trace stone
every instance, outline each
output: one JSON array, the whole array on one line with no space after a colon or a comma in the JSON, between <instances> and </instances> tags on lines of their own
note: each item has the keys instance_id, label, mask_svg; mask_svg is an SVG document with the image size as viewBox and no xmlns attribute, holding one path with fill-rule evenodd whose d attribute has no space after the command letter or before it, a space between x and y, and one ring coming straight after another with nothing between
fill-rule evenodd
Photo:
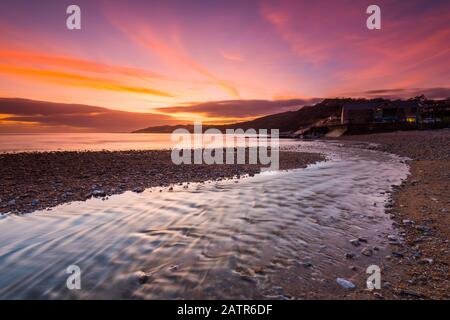
<instances>
[{"instance_id":1,"label":"stone","mask_svg":"<svg viewBox=\"0 0 450 320\"><path fill-rule=\"evenodd\" d=\"M421 298L422 296L422 295L412 290L402 290L398 293L403 296L408 296L416 298Z\"/></svg>"},{"instance_id":2,"label":"stone","mask_svg":"<svg viewBox=\"0 0 450 320\"><path fill-rule=\"evenodd\" d=\"M40 203L39 200L35 200L37 199L33 200L32 200L31 204L32 206L36 206Z\"/></svg>"},{"instance_id":3,"label":"stone","mask_svg":"<svg viewBox=\"0 0 450 320\"><path fill-rule=\"evenodd\" d=\"M146 283L149 279L149 275L142 271L139 271L135 273L136 276L139 283L142 284Z\"/></svg>"},{"instance_id":4,"label":"stone","mask_svg":"<svg viewBox=\"0 0 450 320\"><path fill-rule=\"evenodd\" d=\"M12 206L16 205L16 201L14 198L12 201L11 199L8 203L8 205Z\"/></svg>"},{"instance_id":5,"label":"stone","mask_svg":"<svg viewBox=\"0 0 450 320\"><path fill-rule=\"evenodd\" d=\"M365 248L361 251L361 255L362 254L366 256L372 256L373 254L373 250L369 248Z\"/></svg>"},{"instance_id":6,"label":"stone","mask_svg":"<svg viewBox=\"0 0 450 320\"><path fill-rule=\"evenodd\" d=\"M404 257L403 253L393 251L392 254L394 256L399 258L403 258Z\"/></svg>"},{"instance_id":7,"label":"stone","mask_svg":"<svg viewBox=\"0 0 450 320\"><path fill-rule=\"evenodd\" d=\"M141 193L144 192L145 189L142 187L137 187L133 189L133 192L137 193Z\"/></svg>"},{"instance_id":8,"label":"stone","mask_svg":"<svg viewBox=\"0 0 450 320\"><path fill-rule=\"evenodd\" d=\"M428 227L423 225L418 225L417 227L416 225L416 230L426 233L427 233L431 232L431 228Z\"/></svg>"},{"instance_id":9,"label":"stone","mask_svg":"<svg viewBox=\"0 0 450 320\"><path fill-rule=\"evenodd\" d=\"M353 253L346 253L345 256L346 259L353 259L355 256L355 254Z\"/></svg>"},{"instance_id":10,"label":"stone","mask_svg":"<svg viewBox=\"0 0 450 320\"><path fill-rule=\"evenodd\" d=\"M429 258L424 258L418 261L420 262L418 263L423 264L431 264L429 265L433 264L433 259Z\"/></svg>"},{"instance_id":11,"label":"stone","mask_svg":"<svg viewBox=\"0 0 450 320\"><path fill-rule=\"evenodd\" d=\"M337 278L336 280L339 285L345 289L353 289L357 286L350 281L342 278Z\"/></svg>"},{"instance_id":12,"label":"stone","mask_svg":"<svg viewBox=\"0 0 450 320\"><path fill-rule=\"evenodd\" d=\"M360 241L357 239L353 239L349 240L350 243L355 246L359 246L360 245Z\"/></svg>"},{"instance_id":13,"label":"stone","mask_svg":"<svg viewBox=\"0 0 450 320\"><path fill-rule=\"evenodd\" d=\"M393 235L388 235L388 237L387 237L389 241L396 242L398 242L398 240L397 236Z\"/></svg>"},{"instance_id":14,"label":"stone","mask_svg":"<svg viewBox=\"0 0 450 320\"><path fill-rule=\"evenodd\" d=\"M375 298L382 300L383 300L385 299L382 294L378 292L374 292L373 294Z\"/></svg>"},{"instance_id":15,"label":"stone","mask_svg":"<svg viewBox=\"0 0 450 320\"><path fill-rule=\"evenodd\" d=\"M104 191L100 189L97 189L93 191L92 194L95 197L102 197L106 196L106 195L105 191Z\"/></svg>"}]
</instances>

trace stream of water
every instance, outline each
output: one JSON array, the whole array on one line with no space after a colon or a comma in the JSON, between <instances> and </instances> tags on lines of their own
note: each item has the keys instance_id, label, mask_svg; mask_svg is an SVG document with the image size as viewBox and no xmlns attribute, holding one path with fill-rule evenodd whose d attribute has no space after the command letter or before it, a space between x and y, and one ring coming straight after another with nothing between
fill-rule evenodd
<instances>
[{"instance_id":1,"label":"stream of water","mask_svg":"<svg viewBox=\"0 0 450 320\"><path fill-rule=\"evenodd\" d=\"M149 189L140 194L129 192L111 197L107 200L94 199L59 206L49 211L42 211L20 216L10 215L0 217L0 299L36 298L41 299L91 298L100 299L159 299L300 298L286 294L290 291L278 276L289 270L291 286L303 286L322 293L333 289L336 277L352 277L345 254L355 249L348 240L359 236L366 238L370 246L379 248L372 257L359 257L353 263L364 268L380 259L386 247L385 235L392 232L390 219L384 212L384 204L387 199L386 191L406 177L409 168L397 156L350 146L343 147L333 142L291 142L283 143L283 148L324 153L329 160L300 169L265 173L244 179L177 186L172 190ZM69 290L66 286L68 265L78 265L81 270L81 290ZM145 281L138 275L146 273Z\"/></svg>"}]
</instances>

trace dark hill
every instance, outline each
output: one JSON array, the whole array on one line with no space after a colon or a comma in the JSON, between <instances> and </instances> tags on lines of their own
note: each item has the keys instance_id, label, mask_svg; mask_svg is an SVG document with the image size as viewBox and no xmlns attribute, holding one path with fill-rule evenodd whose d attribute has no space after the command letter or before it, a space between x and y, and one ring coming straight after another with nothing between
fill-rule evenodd
<instances>
[{"instance_id":1,"label":"dark hill","mask_svg":"<svg viewBox=\"0 0 450 320\"><path fill-rule=\"evenodd\" d=\"M296 111L291 111L265 116L249 121L226 125L212 126L204 125L202 130L206 130L209 128L216 128L223 131L227 129L235 129L240 128L246 130L251 128L256 129L278 129L282 132L292 132L304 127L306 127L320 120L331 116L340 114L342 103L349 101L351 99L326 99L321 102L313 106L306 106ZM166 126L150 127L134 131L134 133L169 133L178 128L185 128L192 132L193 130L193 125L177 125L175 126Z\"/></svg>"}]
</instances>

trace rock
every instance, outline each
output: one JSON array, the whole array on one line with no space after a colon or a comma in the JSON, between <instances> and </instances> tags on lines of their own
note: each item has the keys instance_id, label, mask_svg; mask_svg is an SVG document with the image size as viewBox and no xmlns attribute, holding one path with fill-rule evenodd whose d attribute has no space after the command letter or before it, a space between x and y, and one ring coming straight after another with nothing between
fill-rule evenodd
<instances>
[{"instance_id":1,"label":"rock","mask_svg":"<svg viewBox=\"0 0 450 320\"><path fill-rule=\"evenodd\" d=\"M100 189L97 189L93 191L92 194L95 197L102 197L106 196L106 195L105 191Z\"/></svg>"},{"instance_id":2,"label":"rock","mask_svg":"<svg viewBox=\"0 0 450 320\"><path fill-rule=\"evenodd\" d=\"M431 264L429 265L433 264L433 259L429 258L425 258L418 261L420 262L418 263L423 264Z\"/></svg>"},{"instance_id":3,"label":"rock","mask_svg":"<svg viewBox=\"0 0 450 320\"><path fill-rule=\"evenodd\" d=\"M350 243L355 246L359 246L360 245L360 241L357 239L353 239L349 240Z\"/></svg>"},{"instance_id":4,"label":"rock","mask_svg":"<svg viewBox=\"0 0 450 320\"><path fill-rule=\"evenodd\" d=\"M40 203L38 199L37 201L36 199L32 201L31 204L32 206L36 206Z\"/></svg>"},{"instance_id":5,"label":"rock","mask_svg":"<svg viewBox=\"0 0 450 320\"><path fill-rule=\"evenodd\" d=\"M389 241L396 242L398 242L398 240L397 236L393 235L388 235L388 237L387 237Z\"/></svg>"},{"instance_id":6,"label":"rock","mask_svg":"<svg viewBox=\"0 0 450 320\"><path fill-rule=\"evenodd\" d=\"M14 198L12 201L11 199L8 203L9 206L13 206L16 205L16 201Z\"/></svg>"},{"instance_id":7,"label":"rock","mask_svg":"<svg viewBox=\"0 0 450 320\"><path fill-rule=\"evenodd\" d=\"M394 256L398 258L403 258L404 256L404 254L402 253L393 251L392 254Z\"/></svg>"},{"instance_id":8,"label":"rock","mask_svg":"<svg viewBox=\"0 0 450 320\"><path fill-rule=\"evenodd\" d=\"M169 271L174 271L178 270L179 266L177 265L172 265L169 267Z\"/></svg>"},{"instance_id":9,"label":"rock","mask_svg":"<svg viewBox=\"0 0 450 320\"><path fill-rule=\"evenodd\" d=\"M430 228L426 226L421 225L417 225L419 226L416 226L416 230L418 230L426 233L431 232L431 228Z\"/></svg>"},{"instance_id":10,"label":"rock","mask_svg":"<svg viewBox=\"0 0 450 320\"><path fill-rule=\"evenodd\" d=\"M383 300L385 299L382 294L378 292L374 292L373 294L375 298L382 300Z\"/></svg>"},{"instance_id":11,"label":"rock","mask_svg":"<svg viewBox=\"0 0 450 320\"><path fill-rule=\"evenodd\" d=\"M145 189L142 187L137 187L133 189L133 192L137 193L141 193L144 192Z\"/></svg>"},{"instance_id":12,"label":"rock","mask_svg":"<svg viewBox=\"0 0 450 320\"><path fill-rule=\"evenodd\" d=\"M368 241L366 238L362 237L358 237L358 239L360 242L367 243Z\"/></svg>"},{"instance_id":13,"label":"rock","mask_svg":"<svg viewBox=\"0 0 450 320\"><path fill-rule=\"evenodd\" d=\"M418 225L417 227L416 225L416 230L426 233L427 233L431 232L431 228L428 227L423 225Z\"/></svg>"},{"instance_id":14,"label":"rock","mask_svg":"<svg viewBox=\"0 0 450 320\"><path fill-rule=\"evenodd\" d=\"M352 289L356 288L355 283L354 285L351 281L341 278L337 278L336 280L338 284L344 288L345 289Z\"/></svg>"},{"instance_id":15,"label":"rock","mask_svg":"<svg viewBox=\"0 0 450 320\"><path fill-rule=\"evenodd\" d=\"M149 275L142 271L139 271L135 273L136 276L139 283L142 284L146 283L149 279Z\"/></svg>"},{"instance_id":16,"label":"rock","mask_svg":"<svg viewBox=\"0 0 450 320\"><path fill-rule=\"evenodd\" d=\"M312 264L308 262L303 262L302 265L303 266L307 268L313 267L312 266Z\"/></svg>"},{"instance_id":17,"label":"rock","mask_svg":"<svg viewBox=\"0 0 450 320\"><path fill-rule=\"evenodd\" d=\"M415 222L412 220L405 219L401 221L403 222L402 223L405 225L413 225Z\"/></svg>"},{"instance_id":18,"label":"rock","mask_svg":"<svg viewBox=\"0 0 450 320\"><path fill-rule=\"evenodd\" d=\"M264 269L261 267L254 267L253 269L254 273L259 274L264 274Z\"/></svg>"},{"instance_id":19,"label":"rock","mask_svg":"<svg viewBox=\"0 0 450 320\"><path fill-rule=\"evenodd\" d=\"M399 294L403 296L407 296L417 298L421 298L422 296L422 295L412 290L400 290Z\"/></svg>"},{"instance_id":20,"label":"rock","mask_svg":"<svg viewBox=\"0 0 450 320\"><path fill-rule=\"evenodd\" d=\"M388 235L388 238L389 244L394 245L401 245L402 242L401 241L397 236L393 235Z\"/></svg>"},{"instance_id":21,"label":"rock","mask_svg":"<svg viewBox=\"0 0 450 320\"><path fill-rule=\"evenodd\" d=\"M373 254L373 250L369 248L365 248L361 251L361 255L362 254L366 256L372 256Z\"/></svg>"},{"instance_id":22,"label":"rock","mask_svg":"<svg viewBox=\"0 0 450 320\"><path fill-rule=\"evenodd\" d=\"M416 238L412 241L415 245L415 243L420 243L424 241L424 238L422 237L418 237Z\"/></svg>"},{"instance_id":23,"label":"rock","mask_svg":"<svg viewBox=\"0 0 450 320\"><path fill-rule=\"evenodd\" d=\"M355 254L353 253L346 253L345 256L346 259L353 259L355 256Z\"/></svg>"}]
</instances>

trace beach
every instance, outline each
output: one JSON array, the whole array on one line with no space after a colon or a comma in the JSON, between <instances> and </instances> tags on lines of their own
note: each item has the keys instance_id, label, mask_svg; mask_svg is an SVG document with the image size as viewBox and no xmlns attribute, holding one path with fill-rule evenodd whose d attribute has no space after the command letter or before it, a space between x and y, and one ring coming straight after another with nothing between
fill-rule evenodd
<instances>
[{"instance_id":1,"label":"beach","mask_svg":"<svg viewBox=\"0 0 450 320\"><path fill-rule=\"evenodd\" d=\"M53 207L65 203L76 201L83 201L93 197L105 199L114 194L120 194L126 191L143 192L145 188L158 187L167 187L171 185L184 183L214 181L225 179L236 179L245 175L254 175L260 172L261 165L245 164L226 165L187 164L175 165L171 159L171 152L166 150L135 151L107 151L29 152L0 154L0 213L4 214L9 213L21 214ZM280 169L284 170L305 167L309 164L324 160L320 154L281 151L280 156Z\"/></svg>"},{"instance_id":2,"label":"beach","mask_svg":"<svg viewBox=\"0 0 450 320\"><path fill-rule=\"evenodd\" d=\"M429 131L410 131L341 137L340 141L359 141L371 144L363 146L407 157L411 159L408 163L410 167L410 173L407 179L399 186L395 188L391 195L392 202L386 205L386 209L399 233L398 240L392 237L390 243L392 253L386 257L382 272L382 281L383 285L381 291L358 290L350 297L364 299L368 298L389 299L450 299L450 246L449 242L450 234L450 129Z\"/></svg>"},{"instance_id":3,"label":"beach","mask_svg":"<svg viewBox=\"0 0 450 320\"><path fill-rule=\"evenodd\" d=\"M387 191L407 177L408 167L399 156L352 146L342 147L340 142L305 141L285 140L280 149L305 153L293 153L297 163L303 163L308 155L324 154L326 159L299 169L274 171L231 179L218 178L204 183L177 183L161 187L125 192L110 197L97 193L85 201L75 201L24 215L8 214L0 217L0 241L3 255L0 297L11 299L67 299L194 299L334 299L347 298L355 291L341 286L337 279L345 279L354 283L357 288L365 288L367 265L381 265L385 255L390 254L387 236L395 232L383 206L388 200ZM59 172L58 177L79 175L87 167L104 181L101 187L107 190L107 174L98 175L98 170L107 168L93 165L100 154L82 152L77 156L90 161L71 160L59 153L45 154L44 158L55 156L65 159L40 171ZM79 266L83 273L83 290L73 291L63 289L66 278L60 271L73 264ZM129 159L122 166L114 153L114 174L123 177L127 171L136 172L139 161ZM30 166L42 167L42 159L31 158L22 168L31 176ZM195 165L191 172L187 166L177 172L192 175L196 172L213 176ZM158 170L168 181L170 165ZM92 178L85 178L88 192L92 192ZM113 166L110 162L97 160L100 164ZM281 164L286 169L283 150ZM147 168L148 153L142 166ZM75 179L68 179L66 184L74 184ZM101 186L97 180L95 191Z\"/></svg>"},{"instance_id":4,"label":"beach","mask_svg":"<svg viewBox=\"0 0 450 320\"><path fill-rule=\"evenodd\" d=\"M255 299L447 299L449 290L449 154L450 130L401 132L341 137L333 141L289 141L280 152L280 174L259 176L261 165L173 165L169 150L125 151L76 151L4 153L0 155L2 196L0 207L3 215L3 243L16 246L23 256L10 257L8 270L15 270L18 264L36 268L54 256L62 257L56 269L70 263L73 255L80 255L95 275L88 284L93 287L103 283L103 276L111 277L112 289L84 291L76 298L115 297L122 295L129 298L204 298L206 294L219 298L234 298L238 296ZM0 292L0 296L34 298L36 294L20 287L14 277L5 275L5 280L13 289ZM382 289L370 291L366 289L366 268L370 265L380 266ZM38 277L34 285L46 285L55 297L67 297L58 287L58 281L46 284L45 277ZM97 258L113 264L107 271L97 264L91 265ZM355 285L354 289L344 288L336 279L348 280ZM118 254L131 256L113 263L109 256ZM15 219L19 214L33 212L23 220ZM195 277L210 274L209 281L201 281ZM234 285L228 286L217 280L224 278ZM28 230L28 236L16 232L24 228ZM44 244L55 242L59 246L49 248ZM307 169L284 171L313 165ZM36 244L35 237L46 240Z\"/></svg>"}]
</instances>

